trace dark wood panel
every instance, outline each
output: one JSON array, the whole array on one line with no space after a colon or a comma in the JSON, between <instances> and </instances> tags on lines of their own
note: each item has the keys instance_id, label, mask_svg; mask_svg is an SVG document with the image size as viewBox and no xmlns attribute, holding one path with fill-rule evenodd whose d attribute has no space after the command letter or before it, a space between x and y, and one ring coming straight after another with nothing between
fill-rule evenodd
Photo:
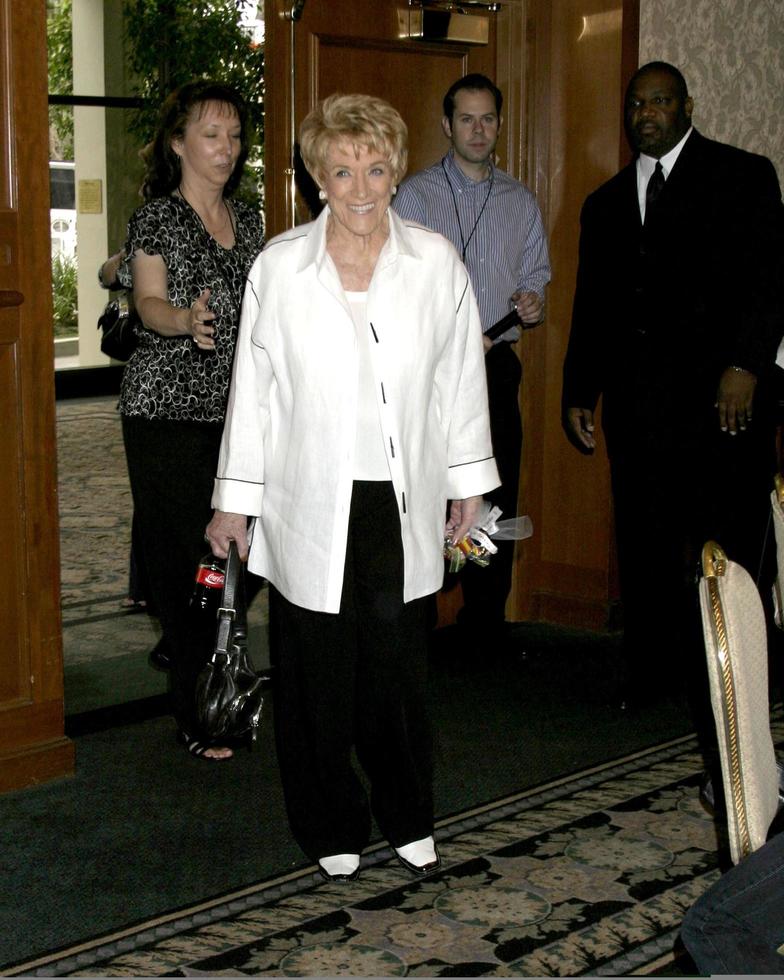
<instances>
[{"instance_id":1,"label":"dark wood panel","mask_svg":"<svg viewBox=\"0 0 784 980\"><path fill-rule=\"evenodd\" d=\"M26 753L39 742L48 745L62 737L64 724L64 715L62 702L51 700L45 701L6 703L0 711L0 752L3 758L22 751Z\"/></svg>"},{"instance_id":2,"label":"dark wood panel","mask_svg":"<svg viewBox=\"0 0 784 980\"><path fill-rule=\"evenodd\" d=\"M590 630L605 630L608 624L608 603L605 597L590 600L579 594L566 594L562 591L550 592L540 589L535 592L531 606L531 619L536 621L554 623L561 625Z\"/></svg>"},{"instance_id":3,"label":"dark wood panel","mask_svg":"<svg viewBox=\"0 0 784 980\"><path fill-rule=\"evenodd\" d=\"M0 302L4 305L18 305L14 298L19 296L18 287L18 251L16 244L18 237L18 216L16 212L11 210L0 208L0 292L4 298ZM4 147L0 147L4 151Z\"/></svg>"},{"instance_id":4,"label":"dark wood panel","mask_svg":"<svg viewBox=\"0 0 784 980\"><path fill-rule=\"evenodd\" d=\"M6 119L11 113L9 98L12 89L10 75L12 55L9 7L8 3L0 3L0 118ZM8 127L1 127L0 132L0 210L12 207L14 182L13 177L14 149ZM0 229L0 242L2 242L2 233Z\"/></svg>"},{"instance_id":5,"label":"dark wood panel","mask_svg":"<svg viewBox=\"0 0 784 980\"><path fill-rule=\"evenodd\" d=\"M453 81L466 72L467 56L464 48L446 49L414 44L407 41L382 43L377 41L317 36L313 39L311 72L315 83L315 102L334 92L362 92L386 99L398 110L409 128L409 172L414 173L442 157L447 145L441 127L442 110L441 98ZM433 97L423 99L422 92L433 93Z\"/></svg>"},{"instance_id":6,"label":"dark wood panel","mask_svg":"<svg viewBox=\"0 0 784 980\"><path fill-rule=\"evenodd\" d=\"M0 769L0 793L36 785L53 779L72 775L74 770L74 744L68 739L62 736L49 742L40 742L4 755Z\"/></svg>"},{"instance_id":7,"label":"dark wood panel","mask_svg":"<svg viewBox=\"0 0 784 980\"><path fill-rule=\"evenodd\" d=\"M637 56L636 0L620 5L607 0L531 0L529 7L529 39L534 48L536 79L531 97L533 157L530 161L531 182L546 216L553 272L544 327L526 333L520 345L526 369L523 406L526 442L522 481L523 504L534 520L534 538L522 548L513 613L519 618L540 617L592 627L607 616L617 595L609 472L600 432L594 457L584 457L568 442L561 426L561 372L569 332L579 236L579 214L586 195L619 169L622 134L621 111L625 66Z\"/></svg>"},{"instance_id":8,"label":"dark wood panel","mask_svg":"<svg viewBox=\"0 0 784 980\"><path fill-rule=\"evenodd\" d=\"M26 635L23 598L24 570L24 555L18 531L19 519L22 508L22 489L23 473L19 438L20 424L18 403L10 397L19 392L17 349L15 344L3 342L6 336L18 337L18 313L14 310L2 309L0 313L0 393L0 401L4 402L4 421L0 429L0 499L4 503L0 509L0 542L3 542L4 566L7 570L0 593L0 620L4 641L0 674L0 706L22 698L30 699L30 685L27 652L25 648Z\"/></svg>"}]
</instances>

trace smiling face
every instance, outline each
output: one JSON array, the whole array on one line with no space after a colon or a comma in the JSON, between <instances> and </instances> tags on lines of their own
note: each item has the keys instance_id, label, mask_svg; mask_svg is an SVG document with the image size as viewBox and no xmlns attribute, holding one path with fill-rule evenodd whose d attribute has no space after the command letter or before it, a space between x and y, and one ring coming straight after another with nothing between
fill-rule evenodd
<instances>
[{"instance_id":1,"label":"smiling face","mask_svg":"<svg viewBox=\"0 0 784 980\"><path fill-rule=\"evenodd\" d=\"M466 175L475 179L484 177L489 163L494 153L499 136L500 122L493 94L487 90L460 89L455 95L453 116L451 120L445 115L442 120L442 126L454 149L455 160Z\"/></svg>"},{"instance_id":2,"label":"smiling face","mask_svg":"<svg viewBox=\"0 0 784 980\"><path fill-rule=\"evenodd\" d=\"M209 186L222 188L231 176L241 152L241 125L239 117L233 106L215 101L196 105L192 110L183 135L172 140L172 149L180 158L184 185L205 183Z\"/></svg>"},{"instance_id":3,"label":"smiling face","mask_svg":"<svg viewBox=\"0 0 784 980\"><path fill-rule=\"evenodd\" d=\"M386 214L391 201L393 178L392 168L386 154L366 147L356 147L347 139L330 144L322 182L332 214L335 231L367 238L379 233L386 233Z\"/></svg>"},{"instance_id":4,"label":"smiling face","mask_svg":"<svg viewBox=\"0 0 784 980\"><path fill-rule=\"evenodd\" d=\"M627 135L634 149L657 159L665 155L679 143L690 127L693 104L691 97L685 97L675 77L664 71L652 70L633 79L627 92L625 107L625 119Z\"/></svg>"}]
</instances>

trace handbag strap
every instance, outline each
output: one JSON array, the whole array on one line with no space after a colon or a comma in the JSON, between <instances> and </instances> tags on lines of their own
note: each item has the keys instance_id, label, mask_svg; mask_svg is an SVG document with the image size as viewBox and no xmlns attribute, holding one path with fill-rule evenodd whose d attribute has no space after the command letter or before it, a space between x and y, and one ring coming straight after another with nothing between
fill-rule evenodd
<instances>
[{"instance_id":1,"label":"handbag strap","mask_svg":"<svg viewBox=\"0 0 784 980\"><path fill-rule=\"evenodd\" d=\"M218 625L215 649L216 654L228 655L230 644L239 640L245 640L247 636L247 616L242 565L235 542L231 540L226 563L221 605L218 611Z\"/></svg>"}]
</instances>

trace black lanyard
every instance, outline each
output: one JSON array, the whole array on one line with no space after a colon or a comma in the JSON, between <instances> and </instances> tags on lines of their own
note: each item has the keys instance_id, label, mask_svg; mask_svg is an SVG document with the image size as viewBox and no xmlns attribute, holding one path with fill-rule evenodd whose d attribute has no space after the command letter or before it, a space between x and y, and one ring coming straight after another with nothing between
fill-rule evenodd
<instances>
[{"instance_id":1,"label":"black lanyard","mask_svg":"<svg viewBox=\"0 0 784 980\"><path fill-rule=\"evenodd\" d=\"M484 201L472 228L467 240L464 237L455 191L442 158L441 165L451 193L455 210L461 242L461 257L464 262L465 260L467 249L476 231L477 227L487 205L493 187L494 177L494 170L491 166L488 190Z\"/></svg>"}]
</instances>

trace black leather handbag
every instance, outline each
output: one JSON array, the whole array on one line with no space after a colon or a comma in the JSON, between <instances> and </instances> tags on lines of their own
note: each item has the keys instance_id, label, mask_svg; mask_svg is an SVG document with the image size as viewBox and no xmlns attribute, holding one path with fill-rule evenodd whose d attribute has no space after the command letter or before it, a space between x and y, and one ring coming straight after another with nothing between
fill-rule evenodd
<instances>
[{"instance_id":1,"label":"black leather handbag","mask_svg":"<svg viewBox=\"0 0 784 980\"><path fill-rule=\"evenodd\" d=\"M262 712L264 689L269 677L254 670L247 648L247 616L244 589L244 571L235 545L232 541L227 559L221 605L218 611L218 622L215 646L212 656L197 678L196 693L196 714L202 735L212 739L237 738L250 735L252 741L256 740Z\"/></svg>"},{"instance_id":2,"label":"black leather handbag","mask_svg":"<svg viewBox=\"0 0 784 980\"><path fill-rule=\"evenodd\" d=\"M113 300L107 304L98 322L98 329L102 330L102 336L100 346L103 353L115 360L123 362L128 360L138 344L138 335L136 331L136 325L140 322L134 308L129 303L127 295L123 294L120 298Z\"/></svg>"}]
</instances>

